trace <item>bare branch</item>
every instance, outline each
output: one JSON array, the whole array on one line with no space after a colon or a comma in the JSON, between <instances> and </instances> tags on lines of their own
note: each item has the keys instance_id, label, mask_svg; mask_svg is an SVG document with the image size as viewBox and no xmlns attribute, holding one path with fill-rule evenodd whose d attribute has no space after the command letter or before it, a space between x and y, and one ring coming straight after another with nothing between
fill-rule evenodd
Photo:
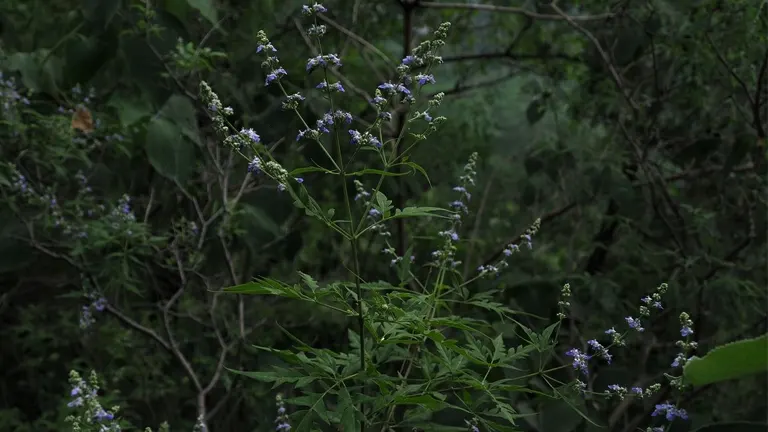
<instances>
[{"instance_id":1,"label":"bare branch","mask_svg":"<svg viewBox=\"0 0 768 432\"><path fill-rule=\"evenodd\" d=\"M755 106L755 102L753 99L748 87L744 81L733 69L728 63L726 59L722 55L708 34L705 34L706 39L712 48L718 60L728 72L736 81L743 90L745 94L748 99L751 106Z\"/></svg>"},{"instance_id":2,"label":"bare branch","mask_svg":"<svg viewBox=\"0 0 768 432\"><path fill-rule=\"evenodd\" d=\"M136 330L150 337L161 345L163 348L172 353L173 352L169 343L153 330L144 326L133 320L108 303L105 310L119 320Z\"/></svg>"}]
</instances>

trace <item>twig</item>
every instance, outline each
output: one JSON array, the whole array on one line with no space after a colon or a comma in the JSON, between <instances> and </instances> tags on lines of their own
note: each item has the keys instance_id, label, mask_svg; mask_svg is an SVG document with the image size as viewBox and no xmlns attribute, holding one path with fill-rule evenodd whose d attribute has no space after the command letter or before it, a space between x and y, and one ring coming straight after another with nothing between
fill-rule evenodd
<instances>
[{"instance_id":1,"label":"twig","mask_svg":"<svg viewBox=\"0 0 768 432\"><path fill-rule=\"evenodd\" d=\"M127 316L110 304L107 304L105 310L130 327L150 337L161 345L165 349L171 353L174 353L169 343L153 330L142 325Z\"/></svg>"},{"instance_id":2,"label":"twig","mask_svg":"<svg viewBox=\"0 0 768 432\"><path fill-rule=\"evenodd\" d=\"M743 90L751 106L755 106L755 101L752 96L746 84L730 66L727 61L722 55L710 37L709 34L705 33L705 37L712 48L714 53L718 60L728 72L736 81Z\"/></svg>"},{"instance_id":3,"label":"twig","mask_svg":"<svg viewBox=\"0 0 768 432\"><path fill-rule=\"evenodd\" d=\"M392 64L392 59L390 58L384 53L366 40L347 29L328 17L324 14L321 13L316 15L322 20L326 22L356 42L375 54L380 57L391 72L395 70Z\"/></svg>"}]
</instances>

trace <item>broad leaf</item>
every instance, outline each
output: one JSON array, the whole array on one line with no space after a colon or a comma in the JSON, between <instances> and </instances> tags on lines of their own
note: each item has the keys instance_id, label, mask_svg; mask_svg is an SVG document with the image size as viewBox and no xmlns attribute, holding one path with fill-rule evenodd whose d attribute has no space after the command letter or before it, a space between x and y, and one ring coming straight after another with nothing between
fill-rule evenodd
<instances>
[{"instance_id":1,"label":"broad leaf","mask_svg":"<svg viewBox=\"0 0 768 432\"><path fill-rule=\"evenodd\" d=\"M171 121L163 117L156 117L149 124L147 128L145 147L150 162L157 171L164 176L183 183L188 179L195 169L195 149L192 143L184 139L182 130Z\"/></svg>"},{"instance_id":2,"label":"broad leaf","mask_svg":"<svg viewBox=\"0 0 768 432\"><path fill-rule=\"evenodd\" d=\"M683 375L686 383L696 386L701 386L738 378L768 371L768 334L756 338L748 339L726 344L715 348L701 358L694 357L688 361L684 367Z\"/></svg>"}]
</instances>

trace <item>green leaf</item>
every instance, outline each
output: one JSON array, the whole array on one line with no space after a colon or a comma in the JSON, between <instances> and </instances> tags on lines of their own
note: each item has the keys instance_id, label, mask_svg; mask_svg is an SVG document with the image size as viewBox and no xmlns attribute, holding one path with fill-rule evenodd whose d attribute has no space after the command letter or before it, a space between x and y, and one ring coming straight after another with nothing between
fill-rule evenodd
<instances>
[{"instance_id":1,"label":"green leaf","mask_svg":"<svg viewBox=\"0 0 768 432\"><path fill-rule=\"evenodd\" d=\"M216 7L214 4L213 0L187 0L188 5L200 12L200 14L214 26L218 28L218 15Z\"/></svg>"},{"instance_id":2,"label":"green leaf","mask_svg":"<svg viewBox=\"0 0 768 432\"><path fill-rule=\"evenodd\" d=\"M395 214L385 219L392 219L410 217L422 217L431 216L448 219L453 212L442 208L432 207L407 207L401 210L399 209L395 210ZM445 215L438 213L446 213Z\"/></svg>"},{"instance_id":3,"label":"green leaf","mask_svg":"<svg viewBox=\"0 0 768 432\"><path fill-rule=\"evenodd\" d=\"M143 118L152 116L153 114L151 105L148 101L141 97L141 94L115 92L110 98L107 104L115 109L121 124L124 127L132 125Z\"/></svg>"},{"instance_id":4,"label":"green leaf","mask_svg":"<svg viewBox=\"0 0 768 432\"><path fill-rule=\"evenodd\" d=\"M685 383L696 386L700 386L743 377L749 375L768 371L768 334L759 337L726 344L715 348L703 357L694 357L685 364L683 374Z\"/></svg>"},{"instance_id":5,"label":"green leaf","mask_svg":"<svg viewBox=\"0 0 768 432\"><path fill-rule=\"evenodd\" d=\"M444 402L430 395L415 395L399 396L395 398L394 403L397 405L421 405L431 410L437 410L441 409L445 406Z\"/></svg>"},{"instance_id":6,"label":"green leaf","mask_svg":"<svg viewBox=\"0 0 768 432\"><path fill-rule=\"evenodd\" d=\"M165 103L160 112L160 116L168 119L178 126L184 135L194 142L199 143L199 132L197 123L196 110L190 99L179 94L172 94Z\"/></svg>"},{"instance_id":7,"label":"green leaf","mask_svg":"<svg viewBox=\"0 0 768 432\"><path fill-rule=\"evenodd\" d=\"M183 183L188 179L195 169L195 150L193 144L183 138L181 129L172 122L162 117L156 117L148 124L145 143L147 155L152 166L162 175Z\"/></svg>"},{"instance_id":8,"label":"green leaf","mask_svg":"<svg viewBox=\"0 0 768 432\"><path fill-rule=\"evenodd\" d=\"M319 288L319 284L309 275L302 272L298 272L301 278L305 284L306 285L313 291L317 290Z\"/></svg>"},{"instance_id":9,"label":"green leaf","mask_svg":"<svg viewBox=\"0 0 768 432\"><path fill-rule=\"evenodd\" d=\"M259 278L257 280L243 284L224 288L222 291L226 293L239 294L262 295L273 295L294 298L299 298L298 291L296 287L286 284L274 279L266 278Z\"/></svg>"},{"instance_id":10,"label":"green leaf","mask_svg":"<svg viewBox=\"0 0 768 432\"><path fill-rule=\"evenodd\" d=\"M417 171L421 173L427 181L430 186L431 186L431 182L429 178L425 169L416 163L411 161L408 161L403 163L416 171Z\"/></svg>"},{"instance_id":11,"label":"green leaf","mask_svg":"<svg viewBox=\"0 0 768 432\"><path fill-rule=\"evenodd\" d=\"M375 174L390 177L408 175L408 172L393 172L369 168L367 168L362 170L346 174L349 176L361 176L369 174Z\"/></svg>"},{"instance_id":12,"label":"green leaf","mask_svg":"<svg viewBox=\"0 0 768 432\"><path fill-rule=\"evenodd\" d=\"M504 343L502 334L500 334L493 340L494 354L493 352L492 362L496 362L504 357L505 353Z\"/></svg>"},{"instance_id":13,"label":"green leaf","mask_svg":"<svg viewBox=\"0 0 768 432\"><path fill-rule=\"evenodd\" d=\"M61 58L52 54L51 50L41 49L34 52L18 52L8 56L8 64L7 69L13 71L18 71L21 75L22 82L27 89L36 92L44 92L55 94L58 90L58 85L61 81L64 68L64 63Z\"/></svg>"},{"instance_id":14,"label":"green leaf","mask_svg":"<svg viewBox=\"0 0 768 432\"><path fill-rule=\"evenodd\" d=\"M302 396L289 399L286 401L292 404L302 406L306 406L317 413L326 423L329 423L327 410L324 401L324 395L318 394L310 394Z\"/></svg>"},{"instance_id":15,"label":"green leaf","mask_svg":"<svg viewBox=\"0 0 768 432\"><path fill-rule=\"evenodd\" d=\"M301 174L313 172L322 172L328 174L337 174L336 172L320 167L316 166L314 167L305 167L297 168L289 172L289 176L294 177Z\"/></svg>"},{"instance_id":16,"label":"green leaf","mask_svg":"<svg viewBox=\"0 0 768 432\"><path fill-rule=\"evenodd\" d=\"M235 220L244 227L249 229L248 231L252 234L258 234L258 231L265 231L274 237L276 237L282 234L282 228L267 214L263 208L248 204L241 203L237 212Z\"/></svg>"},{"instance_id":17,"label":"green leaf","mask_svg":"<svg viewBox=\"0 0 768 432\"><path fill-rule=\"evenodd\" d=\"M380 211L384 218L388 217L392 208L392 201L388 199L381 191L376 191L376 197L375 208Z\"/></svg>"},{"instance_id":18,"label":"green leaf","mask_svg":"<svg viewBox=\"0 0 768 432\"><path fill-rule=\"evenodd\" d=\"M339 398L337 411L340 412L341 431L356 431L360 429L359 423L356 419L356 410L354 402L353 402L349 393L346 388L342 388L339 392L338 397Z\"/></svg>"}]
</instances>

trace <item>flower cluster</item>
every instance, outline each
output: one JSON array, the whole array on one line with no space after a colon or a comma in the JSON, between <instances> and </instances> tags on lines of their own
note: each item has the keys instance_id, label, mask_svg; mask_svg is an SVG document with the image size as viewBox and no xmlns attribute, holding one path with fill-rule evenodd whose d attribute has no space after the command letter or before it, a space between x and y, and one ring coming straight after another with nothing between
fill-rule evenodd
<instances>
[{"instance_id":1,"label":"flower cluster","mask_svg":"<svg viewBox=\"0 0 768 432\"><path fill-rule=\"evenodd\" d=\"M604 394L608 398L615 396L622 400L629 395L641 398L649 397L660 390L661 386L660 384L654 384L645 389L635 386L628 389L627 388L616 384L613 384L608 386Z\"/></svg>"},{"instance_id":2,"label":"flower cluster","mask_svg":"<svg viewBox=\"0 0 768 432\"><path fill-rule=\"evenodd\" d=\"M558 303L559 312L557 314L557 318L561 320L566 318L565 312L570 308L571 304L569 300L571 296L570 283L565 283L562 288L560 295L560 299Z\"/></svg>"},{"instance_id":3,"label":"flower cluster","mask_svg":"<svg viewBox=\"0 0 768 432\"><path fill-rule=\"evenodd\" d=\"M682 312L679 317L681 326L680 335L686 339L676 341L676 346L680 348L680 352L676 356L671 366L674 368L683 367L690 358L691 352L695 350L698 346L697 342L690 341L690 337L694 332L692 328L693 323L690 319L690 317L686 312Z\"/></svg>"},{"instance_id":4,"label":"flower cluster","mask_svg":"<svg viewBox=\"0 0 768 432\"><path fill-rule=\"evenodd\" d=\"M107 307L107 300L95 290L94 290L86 276L81 276L83 283L84 296L91 302L87 305L82 306L79 324L81 329L86 329L96 322L92 311L101 312Z\"/></svg>"},{"instance_id":5,"label":"flower cluster","mask_svg":"<svg viewBox=\"0 0 768 432\"><path fill-rule=\"evenodd\" d=\"M453 188L453 191L458 193L458 198L449 203L449 207L456 211L453 215L449 229L438 232L438 236L445 238L441 248L432 252L432 256L435 260L436 265L446 264L452 267L457 266L462 262L454 259L457 249L454 243L459 241L458 229L461 224L463 215L469 214L467 205L472 196L467 190L475 184L476 171L475 171L478 155L475 151L470 156L468 161L463 170L463 174L459 178L459 185Z\"/></svg>"},{"instance_id":6,"label":"flower cluster","mask_svg":"<svg viewBox=\"0 0 768 432\"><path fill-rule=\"evenodd\" d=\"M288 431L292 428L288 420L288 416L286 412L285 404L281 393L276 394L277 416L275 422L277 424L276 429L278 431Z\"/></svg>"},{"instance_id":7,"label":"flower cluster","mask_svg":"<svg viewBox=\"0 0 768 432\"><path fill-rule=\"evenodd\" d=\"M230 107L224 107L220 101L218 96L205 81L201 81L200 86L200 95L212 118L215 130L219 135L227 137L229 134L226 117L234 114L234 110Z\"/></svg>"},{"instance_id":8,"label":"flower cluster","mask_svg":"<svg viewBox=\"0 0 768 432\"><path fill-rule=\"evenodd\" d=\"M541 219L537 218L534 222L519 238L517 242L510 243L503 251L503 257L496 264L488 265L481 265L477 269L481 276L487 277L496 276L504 269L508 266L507 258L520 251L520 244L525 244L529 250L533 247L532 239L538 231L540 229Z\"/></svg>"},{"instance_id":9,"label":"flower cluster","mask_svg":"<svg viewBox=\"0 0 768 432\"><path fill-rule=\"evenodd\" d=\"M7 114L20 103L28 106L31 102L25 97L21 95L16 87L16 83L13 77L5 79L3 74L0 70L0 106L4 115Z\"/></svg>"},{"instance_id":10,"label":"flower cluster","mask_svg":"<svg viewBox=\"0 0 768 432\"><path fill-rule=\"evenodd\" d=\"M639 317L625 317L628 329L622 334L613 327L603 332L611 338L611 346L605 347L596 339L589 340L587 344L594 354L589 354L576 348L567 351L566 355L572 358L572 368L584 374L588 375L588 364L590 359L596 356L604 359L610 364L612 357L608 350L612 346L626 346L625 338L626 334L633 330L639 333L645 331L640 320L650 317L652 309L663 310L662 299L668 288L667 283L661 283L651 295L641 298L639 309ZM608 398L616 397L622 400L628 397L633 397L641 399L646 398L658 392L661 388L661 384L655 383L645 388L634 386L629 388L616 384L609 385L602 395ZM680 367L686 362L691 351L697 347L696 343L687 340L693 334L692 323L688 314L684 312L680 316L681 334L687 341L679 340L676 345L682 349L672 364L672 367ZM687 419L686 411L668 402L655 405L652 417L664 416L668 422L676 418ZM569 298L571 297L570 284L565 284L561 292L560 309L557 318L564 319L565 311L570 305ZM667 375L672 386L678 389L683 389L682 378ZM574 386L583 393L586 388L586 384L577 379ZM645 432L655 432L664 431L665 427L648 427Z\"/></svg>"},{"instance_id":11,"label":"flower cluster","mask_svg":"<svg viewBox=\"0 0 768 432\"><path fill-rule=\"evenodd\" d=\"M72 424L73 431L80 431L97 430L100 432L119 432L121 429L115 418L118 407L114 407L108 411L104 409L98 399L99 382L95 372L91 372L88 382L84 381L76 371L70 371L70 381L71 387L70 396L74 398L68 403L68 407L77 409L80 412L76 415L71 415L67 417L66 421Z\"/></svg>"}]
</instances>

